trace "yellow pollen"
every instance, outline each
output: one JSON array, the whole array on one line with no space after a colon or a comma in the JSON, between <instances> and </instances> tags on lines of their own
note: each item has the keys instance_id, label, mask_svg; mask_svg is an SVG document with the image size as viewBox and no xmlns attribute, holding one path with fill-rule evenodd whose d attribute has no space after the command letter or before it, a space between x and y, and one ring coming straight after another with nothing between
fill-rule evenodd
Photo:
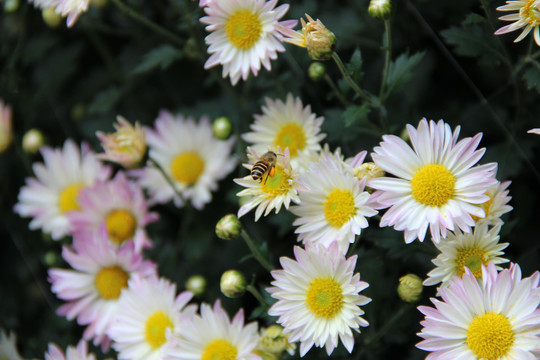
<instances>
[{"instance_id":1,"label":"yellow pollen","mask_svg":"<svg viewBox=\"0 0 540 360\"><path fill-rule=\"evenodd\" d=\"M204 161L197 153L191 152L184 152L176 156L172 161L170 166L170 170L173 178L179 182L183 183L189 186L195 184L204 170L205 165Z\"/></svg>"},{"instance_id":2,"label":"yellow pollen","mask_svg":"<svg viewBox=\"0 0 540 360\"><path fill-rule=\"evenodd\" d=\"M428 164L421 167L416 173L411 180L412 194L415 199L419 202L426 205L439 207L446 204L454 195L456 179L448 169L444 165L438 164Z\"/></svg>"},{"instance_id":3,"label":"yellow pollen","mask_svg":"<svg viewBox=\"0 0 540 360\"><path fill-rule=\"evenodd\" d=\"M77 202L77 197L79 192L84 186L83 184L77 183L66 187L61 192L59 196L59 200L58 204L61 212L64 213L71 211L80 210L80 208Z\"/></svg>"},{"instance_id":4,"label":"yellow pollen","mask_svg":"<svg viewBox=\"0 0 540 360\"><path fill-rule=\"evenodd\" d=\"M297 156L297 153L305 148L306 144L306 137L304 131L302 127L296 123L286 123L280 130L276 136L274 143L275 146L278 146L282 149L289 148L291 158Z\"/></svg>"},{"instance_id":5,"label":"yellow pollen","mask_svg":"<svg viewBox=\"0 0 540 360\"><path fill-rule=\"evenodd\" d=\"M355 206L354 198L351 192L347 190L333 189L328 195L324 204L324 213L327 221L333 228L340 228L353 217L357 210Z\"/></svg>"},{"instance_id":6,"label":"yellow pollen","mask_svg":"<svg viewBox=\"0 0 540 360\"><path fill-rule=\"evenodd\" d=\"M237 357L237 348L228 341L223 339L217 339L212 341L206 346L200 360L235 360Z\"/></svg>"},{"instance_id":7,"label":"yellow pollen","mask_svg":"<svg viewBox=\"0 0 540 360\"><path fill-rule=\"evenodd\" d=\"M251 49L260 38L262 33L262 24L258 15L253 13L251 10L237 10L228 18L225 27L225 33L230 42L236 47L242 50Z\"/></svg>"},{"instance_id":8,"label":"yellow pollen","mask_svg":"<svg viewBox=\"0 0 540 360\"><path fill-rule=\"evenodd\" d=\"M152 349L156 349L162 346L166 342L166 338L165 336L167 328L172 328L173 324L170 318L165 314L161 311L157 311L150 316L148 318L145 325L145 339Z\"/></svg>"},{"instance_id":9,"label":"yellow pollen","mask_svg":"<svg viewBox=\"0 0 540 360\"><path fill-rule=\"evenodd\" d=\"M283 168L279 166L275 166L275 171L273 177L266 175L261 183L261 190L269 195L266 197L274 197L278 195L285 194L289 191L290 187L291 187L289 183L290 176L285 173Z\"/></svg>"},{"instance_id":10,"label":"yellow pollen","mask_svg":"<svg viewBox=\"0 0 540 360\"><path fill-rule=\"evenodd\" d=\"M119 245L125 241L134 237L135 231L137 227L137 220L130 211L120 209L110 211L105 220L106 227L110 240L115 243Z\"/></svg>"},{"instance_id":11,"label":"yellow pollen","mask_svg":"<svg viewBox=\"0 0 540 360\"><path fill-rule=\"evenodd\" d=\"M485 255L486 255L484 250L475 246L473 247L465 247L457 249L456 260L456 271L461 278L465 271L464 267L469 268L476 278L483 276L482 275L482 265L487 265L488 262Z\"/></svg>"},{"instance_id":12,"label":"yellow pollen","mask_svg":"<svg viewBox=\"0 0 540 360\"><path fill-rule=\"evenodd\" d=\"M325 278L319 278L319 277L312 280L306 293L306 298L305 302L308 308L316 317L328 319L332 318L341 311L343 304L343 295L341 287L335 280L329 277Z\"/></svg>"},{"instance_id":13,"label":"yellow pollen","mask_svg":"<svg viewBox=\"0 0 540 360\"><path fill-rule=\"evenodd\" d=\"M491 312L477 316L471 321L467 329L466 343L470 350L473 352L477 359L490 360L505 358L514 343L514 334L512 330L512 326L508 318L501 314Z\"/></svg>"},{"instance_id":14,"label":"yellow pollen","mask_svg":"<svg viewBox=\"0 0 540 360\"><path fill-rule=\"evenodd\" d=\"M95 285L100 296L104 299L110 300L117 299L120 295L122 289L127 287L129 276L124 270L117 266L102 268L95 276Z\"/></svg>"},{"instance_id":15,"label":"yellow pollen","mask_svg":"<svg viewBox=\"0 0 540 360\"><path fill-rule=\"evenodd\" d=\"M527 20L528 24L535 26L540 19L540 13L539 9L535 5L536 1L534 0L528 0L526 4L520 10L520 16L521 18L525 18Z\"/></svg>"}]
</instances>

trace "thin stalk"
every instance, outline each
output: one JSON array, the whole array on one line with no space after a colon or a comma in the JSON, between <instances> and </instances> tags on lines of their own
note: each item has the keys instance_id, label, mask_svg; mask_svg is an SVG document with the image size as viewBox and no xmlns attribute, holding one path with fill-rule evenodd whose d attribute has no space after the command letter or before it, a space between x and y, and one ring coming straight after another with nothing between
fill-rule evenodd
<instances>
[{"instance_id":1,"label":"thin stalk","mask_svg":"<svg viewBox=\"0 0 540 360\"><path fill-rule=\"evenodd\" d=\"M157 161L150 157L148 157L149 161L151 161L154 166L158 169L171 187L177 196L179 196L182 203L186 203L182 193L177 189L176 185L169 175Z\"/></svg>"},{"instance_id":2,"label":"thin stalk","mask_svg":"<svg viewBox=\"0 0 540 360\"><path fill-rule=\"evenodd\" d=\"M253 295L259 302L262 305L268 308L271 306L262 295L256 288L253 284L249 284L248 286L247 284L246 291L247 291Z\"/></svg>"},{"instance_id":3,"label":"thin stalk","mask_svg":"<svg viewBox=\"0 0 540 360\"><path fill-rule=\"evenodd\" d=\"M274 268L269 262L261 253L257 247L255 245L253 241L247 232L243 229L242 228L241 235L242 237L246 243L255 259L268 271L272 271Z\"/></svg>"},{"instance_id":4,"label":"thin stalk","mask_svg":"<svg viewBox=\"0 0 540 360\"><path fill-rule=\"evenodd\" d=\"M153 22L130 7L125 4L120 0L112 0L113 3L123 12L134 20L138 22L142 25L154 31L162 36L166 38L173 43L181 47L185 46L184 45L184 40L179 37L174 33Z\"/></svg>"},{"instance_id":5,"label":"thin stalk","mask_svg":"<svg viewBox=\"0 0 540 360\"><path fill-rule=\"evenodd\" d=\"M372 97L359 87L357 83L353 80L351 76L346 69L342 61L336 51L332 55L332 59L334 60L343 76L349 85L360 97L371 105L373 104Z\"/></svg>"},{"instance_id":6,"label":"thin stalk","mask_svg":"<svg viewBox=\"0 0 540 360\"><path fill-rule=\"evenodd\" d=\"M390 67L391 59L392 40L391 39L391 29L390 20L384 20L385 30L385 39L384 44L385 60L381 85L379 95L380 102L384 102L386 95L386 86Z\"/></svg>"},{"instance_id":7,"label":"thin stalk","mask_svg":"<svg viewBox=\"0 0 540 360\"><path fill-rule=\"evenodd\" d=\"M373 343L385 335L402 316L413 306L411 304L407 304L403 306L389 318L386 322L374 335L369 337L365 341L365 345L369 345Z\"/></svg>"}]
</instances>

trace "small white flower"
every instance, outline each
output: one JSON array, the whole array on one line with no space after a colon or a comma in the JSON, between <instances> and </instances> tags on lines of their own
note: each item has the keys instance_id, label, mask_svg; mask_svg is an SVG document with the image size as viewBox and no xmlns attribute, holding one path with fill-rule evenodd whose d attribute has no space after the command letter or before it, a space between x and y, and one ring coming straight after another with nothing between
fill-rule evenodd
<instances>
[{"instance_id":1,"label":"small white flower","mask_svg":"<svg viewBox=\"0 0 540 360\"><path fill-rule=\"evenodd\" d=\"M529 34L531 30L533 30L534 38L537 45L540 46L540 31L539 27L540 23L540 0L511 0L506 2L507 4L496 8L500 11L513 11L516 13L502 16L498 19L505 21L514 21L510 24L500 28L494 33L497 35L503 34L524 28L520 35L513 42L518 42L525 38Z\"/></svg>"},{"instance_id":2,"label":"small white flower","mask_svg":"<svg viewBox=\"0 0 540 360\"><path fill-rule=\"evenodd\" d=\"M29 2L34 3L34 5L42 9L52 7L56 13L63 17L67 17L67 26L72 27L82 13L87 11L91 0L29 0Z\"/></svg>"}]
</instances>

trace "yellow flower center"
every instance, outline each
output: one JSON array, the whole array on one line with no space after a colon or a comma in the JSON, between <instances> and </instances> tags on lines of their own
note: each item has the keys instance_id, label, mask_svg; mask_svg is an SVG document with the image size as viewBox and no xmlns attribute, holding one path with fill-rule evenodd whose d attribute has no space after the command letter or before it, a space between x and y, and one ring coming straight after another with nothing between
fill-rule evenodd
<instances>
[{"instance_id":1,"label":"yellow flower center","mask_svg":"<svg viewBox=\"0 0 540 360\"><path fill-rule=\"evenodd\" d=\"M289 183L290 176L285 173L283 168L279 166L275 166L274 177L266 176L261 183L261 190L266 193L268 197L274 197L278 195L285 194L288 192L291 186Z\"/></svg>"},{"instance_id":2,"label":"yellow flower center","mask_svg":"<svg viewBox=\"0 0 540 360\"><path fill-rule=\"evenodd\" d=\"M306 145L306 137L304 131L302 127L296 123L288 123L282 126L276 137L274 143L275 146L279 146L282 149L289 148L290 156L293 157L297 156L298 152L303 150Z\"/></svg>"},{"instance_id":3,"label":"yellow flower center","mask_svg":"<svg viewBox=\"0 0 540 360\"><path fill-rule=\"evenodd\" d=\"M540 19L540 13L539 9L535 5L536 1L534 0L528 0L526 4L520 10L520 17L523 18L527 19L528 24L532 25L534 26Z\"/></svg>"},{"instance_id":4,"label":"yellow flower center","mask_svg":"<svg viewBox=\"0 0 540 360\"><path fill-rule=\"evenodd\" d=\"M333 189L328 195L324 204L324 213L327 221L333 228L340 228L353 217L357 210L355 206L354 198L351 192L347 190Z\"/></svg>"},{"instance_id":5,"label":"yellow flower center","mask_svg":"<svg viewBox=\"0 0 540 360\"><path fill-rule=\"evenodd\" d=\"M122 289L127 287L129 276L124 270L117 266L102 268L95 276L95 285L100 296L104 299L110 300L117 299L120 295Z\"/></svg>"},{"instance_id":6,"label":"yellow flower center","mask_svg":"<svg viewBox=\"0 0 540 360\"><path fill-rule=\"evenodd\" d=\"M237 348L228 341L223 339L217 339L212 341L206 346L200 360L236 360L238 351Z\"/></svg>"},{"instance_id":7,"label":"yellow flower center","mask_svg":"<svg viewBox=\"0 0 540 360\"><path fill-rule=\"evenodd\" d=\"M119 245L125 241L134 237L135 231L137 227L137 220L130 211L120 209L110 211L105 220L106 227L110 240L115 243Z\"/></svg>"},{"instance_id":8,"label":"yellow flower center","mask_svg":"<svg viewBox=\"0 0 540 360\"><path fill-rule=\"evenodd\" d=\"M456 269L459 277L461 278L465 271L464 267L469 268L476 278L481 277L482 273L482 265L487 265L486 255L484 250L475 246L473 247L465 247L457 249L456 260Z\"/></svg>"},{"instance_id":9,"label":"yellow flower center","mask_svg":"<svg viewBox=\"0 0 540 360\"><path fill-rule=\"evenodd\" d=\"M443 164L428 164L421 167L416 173L411 180L412 194L415 199L419 202L426 205L439 207L446 204L450 198L454 195L456 179L448 169Z\"/></svg>"},{"instance_id":10,"label":"yellow flower center","mask_svg":"<svg viewBox=\"0 0 540 360\"><path fill-rule=\"evenodd\" d=\"M308 308L316 317L328 319L332 318L341 311L343 304L343 293L340 284L330 277L324 278L319 277L312 280L306 293L306 298L305 302Z\"/></svg>"},{"instance_id":11,"label":"yellow flower center","mask_svg":"<svg viewBox=\"0 0 540 360\"><path fill-rule=\"evenodd\" d=\"M514 343L514 334L512 330L512 326L508 318L501 314L491 312L477 316L471 321L467 329L466 344L478 359L491 360L499 359L507 356L510 349Z\"/></svg>"},{"instance_id":12,"label":"yellow flower center","mask_svg":"<svg viewBox=\"0 0 540 360\"><path fill-rule=\"evenodd\" d=\"M152 349L156 349L162 346L166 342L166 338L165 336L167 328L172 328L173 324L170 318L165 314L161 311L157 311L150 316L149 316L146 322L145 327L145 339Z\"/></svg>"},{"instance_id":13,"label":"yellow flower center","mask_svg":"<svg viewBox=\"0 0 540 360\"><path fill-rule=\"evenodd\" d=\"M191 152L185 152L176 156L173 160L170 166L170 170L173 178L179 182L189 185L195 184L204 170L205 165L204 160L197 153Z\"/></svg>"},{"instance_id":14,"label":"yellow flower center","mask_svg":"<svg viewBox=\"0 0 540 360\"><path fill-rule=\"evenodd\" d=\"M80 210L80 208L77 201L77 197L79 192L84 186L84 185L80 183L76 183L66 187L61 192L59 196L59 200L58 204L61 212L64 213L71 211Z\"/></svg>"},{"instance_id":15,"label":"yellow flower center","mask_svg":"<svg viewBox=\"0 0 540 360\"><path fill-rule=\"evenodd\" d=\"M251 10L237 10L228 18L225 27L225 33L230 42L236 47L242 50L247 50L254 46L256 42L260 39L262 32L262 24L258 15L253 13Z\"/></svg>"}]
</instances>

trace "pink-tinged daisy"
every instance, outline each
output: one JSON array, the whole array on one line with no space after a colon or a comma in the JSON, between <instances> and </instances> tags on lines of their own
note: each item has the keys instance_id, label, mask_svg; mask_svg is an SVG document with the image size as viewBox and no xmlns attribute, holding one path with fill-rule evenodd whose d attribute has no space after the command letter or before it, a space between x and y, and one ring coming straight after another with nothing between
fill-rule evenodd
<instances>
[{"instance_id":1,"label":"pink-tinged daisy","mask_svg":"<svg viewBox=\"0 0 540 360\"><path fill-rule=\"evenodd\" d=\"M133 170L133 174L138 177L139 184L149 190L151 203L165 203L172 200L176 206L181 207L189 200L196 209L201 209L212 200L211 191L217 190L219 181L228 175L236 166L236 160L231 154L234 138L224 141L214 138L211 125L207 117L202 117L198 124L191 118L185 118L181 115L174 116L169 111L161 111L155 122L155 129L147 129L146 136L150 150L149 157L160 166L175 186L175 190L160 171L151 163L144 169ZM177 192L181 193L180 197Z\"/></svg>"},{"instance_id":2,"label":"pink-tinged daisy","mask_svg":"<svg viewBox=\"0 0 540 360\"><path fill-rule=\"evenodd\" d=\"M34 6L44 9L49 7L54 8L55 13L59 14L63 17L67 17L67 26L72 27L82 13L87 11L91 0L28 0L35 5Z\"/></svg>"},{"instance_id":3,"label":"pink-tinged daisy","mask_svg":"<svg viewBox=\"0 0 540 360\"><path fill-rule=\"evenodd\" d=\"M87 145L83 143L80 151L73 140L67 140L62 149L46 147L41 147L40 151L43 157L44 163L35 163L32 168L36 178L26 178L26 185L21 188L18 197L18 202L14 208L15 212L24 217L33 217L28 227L32 230L41 228L43 232L50 234L55 241L71 233L72 227L66 215L68 212L80 209L77 199L80 190L93 184L97 181L109 179L111 169L101 163Z\"/></svg>"},{"instance_id":4,"label":"pink-tinged daisy","mask_svg":"<svg viewBox=\"0 0 540 360\"><path fill-rule=\"evenodd\" d=\"M205 70L220 64L224 67L222 73L223 77L229 76L232 84L235 85L241 77L245 81L251 72L256 76L261 68L261 64L268 70L272 69L270 61L277 58L277 53L286 51L281 43L282 37L277 29L278 25L284 28L291 28L296 25L296 21L279 21L288 10L289 4L280 5L276 9L277 0L225 0L215 1L209 0L204 9L207 16L201 18L200 22L207 25L206 30L211 33L205 38L205 42L209 45L207 53L212 54L205 64Z\"/></svg>"},{"instance_id":5,"label":"pink-tinged daisy","mask_svg":"<svg viewBox=\"0 0 540 360\"><path fill-rule=\"evenodd\" d=\"M320 161L311 165L300 177L298 183L302 186L299 195L300 200L299 204L291 207L290 211L298 217L292 225L299 226L294 232L299 234L298 239L304 243L318 243L328 248L332 243L337 242L342 253L346 252L350 243L354 242L355 236L360 234L362 229L368 227L367 217L371 217L377 213L369 203L370 194L364 190L365 181L357 178L353 172L353 168L335 156L323 155ZM353 164L361 163L367 152L362 152Z\"/></svg>"},{"instance_id":6,"label":"pink-tinged daisy","mask_svg":"<svg viewBox=\"0 0 540 360\"><path fill-rule=\"evenodd\" d=\"M4 329L0 329L0 359L13 360L23 360L19 353L17 349L17 344L16 346L17 341L15 333L11 332L7 335Z\"/></svg>"},{"instance_id":7,"label":"pink-tinged daisy","mask_svg":"<svg viewBox=\"0 0 540 360\"><path fill-rule=\"evenodd\" d=\"M222 308L219 299L212 308L209 304L201 303L200 315L195 315L187 326L183 327L178 335L174 344L167 351L167 359L173 359L192 360L197 359L260 360L259 356L253 353L259 339L258 327L255 322L244 324L244 312L241 308L231 321L226 311Z\"/></svg>"},{"instance_id":8,"label":"pink-tinged daisy","mask_svg":"<svg viewBox=\"0 0 540 360\"><path fill-rule=\"evenodd\" d=\"M379 146L374 148L372 155L375 165L396 177L381 177L370 180L368 186L378 190L373 195L375 201L389 208L381 219L380 226L392 226L399 231L404 231L405 242L409 243L417 239L423 242L428 226L434 242L439 243L441 236L445 238L448 230L459 228L467 233L475 223L472 216L485 217L485 211L478 205L490 200L485 194L490 185L497 183L494 174L497 167L496 163L475 166L485 152L485 148L476 150L482 136L481 132L472 138L465 138L458 142L459 126L452 132L450 126L441 120L437 122L421 119L417 129L407 124L408 133L412 144L412 148L399 137L392 135L385 135Z\"/></svg>"},{"instance_id":9,"label":"pink-tinged daisy","mask_svg":"<svg viewBox=\"0 0 540 360\"><path fill-rule=\"evenodd\" d=\"M72 226L72 232L77 243L81 239L93 238L100 228L101 224L105 222L108 238L114 244L119 246L133 240L135 246L135 250L139 252L143 248L152 245L144 227L155 221L159 218L158 213L150 212L142 190L137 184L128 180L123 172L118 172L114 179L107 181L98 181L92 186L81 190L77 199L80 210L67 213L68 218Z\"/></svg>"},{"instance_id":10,"label":"pink-tinged daisy","mask_svg":"<svg viewBox=\"0 0 540 360\"><path fill-rule=\"evenodd\" d=\"M85 341L81 340L78 344L76 348L72 346L67 347L65 355L63 351L55 344L49 342L48 350L45 354L45 360L96 360L96 356L92 353L88 353L88 346Z\"/></svg>"},{"instance_id":11,"label":"pink-tinged daisy","mask_svg":"<svg viewBox=\"0 0 540 360\"><path fill-rule=\"evenodd\" d=\"M9 147L13 140L12 117L12 111L10 106L4 104L3 100L0 98L0 154L2 153Z\"/></svg>"},{"instance_id":12,"label":"pink-tinged daisy","mask_svg":"<svg viewBox=\"0 0 540 360\"><path fill-rule=\"evenodd\" d=\"M293 247L296 260L285 257L279 258L283 269L270 272L275 280L270 284L274 286L267 289L271 296L278 300L268 311L269 315L279 317L277 322L284 327L283 334L289 334L289 342L300 342L300 354L302 358L314 345L318 347L325 347L329 356L337 346L339 338L347 350L351 352L354 345L354 339L352 331L360 332L360 327L368 327L368 322L361 317L365 312L359 307L372 301L368 297L358 294L368 286L367 282L360 281L360 273L353 274L357 259L356 255L346 259L339 249L336 242L327 248L317 245L307 244L305 250L298 246Z\"/></svg>"},{"instance_id":13,"label":"pink-tinged daisy","mask_svg":"<svg viewBox=\"0 0 540 360\"><path fill-rule=\"evenodd\" d=\"M484 203L480 204L485 213L485 218L478 218L473 216L477 226L484 224L492 226L504 223L501 218L502 215L511 211L514 208L507 203L511 200L511 198L507 189L511 182L512 181L506 181L502 183L498 182L487 189L486 194L490 199Z\"/></svg>"},{"instance_id":14,"label":"pink-tinged daisy","mask_svg":"<svg viewBox=\"0 0 540 360\"><path fill-rule=\"evenodd\" d=\"M425 315L425 320L421 322L423 329L418 335L425 340L415 345L420 349L431 352L425 359L495 359L499 360L536 359L535 353L540 349L540 294L539 283L540 275L537 271L529 278L522 279L521 268L516 264L511 264L510 268L498 273L494 263L482 268L482 280L478 281L468 269L462 278L454 277L448 287L438 290L442 300L431 298L435 308L421 305L418 309Z\"/></svg>"},{"instance_id":15,"label":"pink-tinged daisy","mask_svg":"<svg viewBox=\"0 0 540 360\"><path fill-rule=\"evenodd\" d=\"M193 296L191 292L185 291L176 296L176 285L165 278L141 278L136 276L129 280L129 287L123 291L119 301L119 305L114 322L109 330L109 335L113 341L113 348L119 352L118 359L143 360L160 360L164 358L166 349L172 342L174 337L183 327L189 326L190 320L196 314L197 305L187 305Z\"/></svg>"},{"instance_id":16,"label":"pink-tinged daisy","mask_svg":"<svg viewBox=\"0 0 540 360\"><path fill-rule=\"evenodd\" d=\"M271 170L271 164L268 164L268 170L259 180L254 180L251 174L241 178L235 178L234 182L247 188L237 193L237 197L250 197L241 207L238 212L238 217L243 216L256 207L255 216L255 222L264 214L266 217L274 208L276 213L280 211L282 204L287 210L291 202L299 203L299 199L298 195L297 172L291 167L289 151L286 148L282 155L279 147L275 156L276 163L273 170ZM248 147L248 157L249 163L242 165L251 170L257 162L261 160L263 153L259 153ZM270 171L274 171L273 177Z\"/></svg>"},{"instance_id":17,"label":"pink-tinged daisy","mask_svg":"<svg viewBox=\"0 0 540 360\"><path fill-rule=\"evenodd\" d=\"M477 279L482 276L482 266L486 266L490 262L496 265L508 262L508 260L499 256L504 254L503 250L510 244L499 242L499 234L501 223L489 230L487 224L475 226L472 233L464 233L456 229L455 233L450 233L444 242L434 243L441 253L432 261L437 267L428 273L428 278L424 281L423 285L435 285L441 283L441 286L447 286L450 280L455 276L462 277L467 267ZM496 266L497 270L501 270L503 268Z\"/></svg>"},{"instance_id":18,"label":"pink-tinged daisy","mask_svg":"<svg viewBox=\"0 0 540 360\"><path fill-rule=\"evenodd\" d=\"M123 289L127 288L129 279L136 275L143 277L157 277L156 266L153 262L143 260L142 255L134 251L132 242L121 248L112 245L107 238L107 232L103 226L100 232L95 235L93 241L80 242L75 250L64 245L62 253L63 257L74 270L61 269L57 268L49 270L49 280L52 284L51 288L57 297L67 302L58 309L58 314L70 320L77 318L78 325L87 325L83 337L86 341L93 339L95 345L101 344L104 349L108 348L110 339L105 335L119 309L119 298Z\"/></svg>"},{"instance_id":19,"label":"pink-tinged daisy","mask_svg":"<svg viewBox=\"0 0 540 360\"><path fill-rule=\"evenodd\" d=\"M502 11L512 11L516 13L512 14L506 15L500 17L499 19L505 21L512 21L513 23L500 28L495 32L496 36L524 28L519 36L513 41L518 42L525 38L529 34L531 30L533 30L534 38L537 45L540 46L540 32L539 28L540 22L540 0L512 0L510 1L506 1L506 5L498 7L497 10Z\"/></svg>"},{"instance_id":20,"label":"pink-tinged daisy","mask_svg":"<svg viewBox=\"0 0 540 360\"><path fill-rule=\"evenodd\" d=\"M320 132L324 117L316 117L316 114L312 113L309 105L304 107L300 98L295 98L289 92L285 102L279 100L265 99L267 105L262 107L262 114L254 114L255 121L250 127L252 131L241 135L246 142L250 143L252 148L258 153L263 153L268 150L268 146L284 149L288 147L291 159L291 164L293 168L306 168L309 163L316 160L318 152L321 150L320 141L327 136Z\"/></svg>"}]
</instances>

